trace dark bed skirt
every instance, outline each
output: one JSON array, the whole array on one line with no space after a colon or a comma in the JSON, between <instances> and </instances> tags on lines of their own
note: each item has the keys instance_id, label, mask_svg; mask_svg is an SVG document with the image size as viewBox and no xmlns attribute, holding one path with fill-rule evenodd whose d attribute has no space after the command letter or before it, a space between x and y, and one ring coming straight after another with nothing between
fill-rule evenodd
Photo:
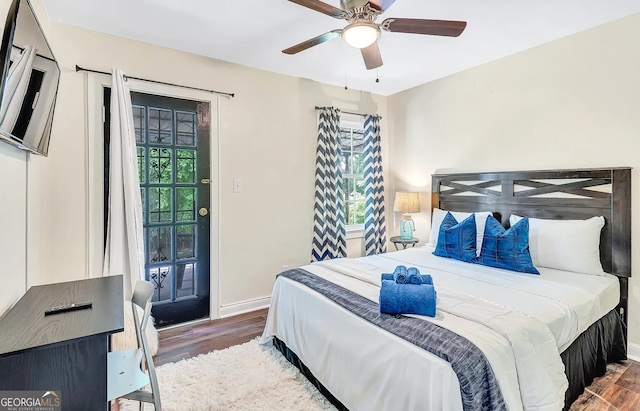
<instances>
[{"instance_id":1,"label":"dark bed skirt","mask_svg":"<svg viewBox=\"0 0 640 411\"><path fill-rule=\"evenodd\" d=\"M627 359L625 326L618 312L614 309L592 325L573 342L561 355L562 360L565 366L565 372L569 381L569 388L566 393L565 400L565 410L569 409L570 405L583 393L585 388L591 384L594 378L605 375L607 363L618 362Z\"/></svg>"},{"instance_id":2,"label":"dark bed skirt","mask_svg":"<svg viewBox=\"0 0 640 411\"><path fill-rule=\"evenodd\" d=\"M290 362L299 369L302 374L317 388L320 393L340 411L349 411L341 402L332 395L328 389L322 385L303 362L299 358L295 353L288 348L284 342L273 336L273 344L286 358Z\"/></svg>"},{"instance_id":3,"label":"dark bed skirt","mask_svg":"<svg viewBox=\"0 0 640 411\"><path fill-rule=\"evenodd\" d=\"M570 406L584 391L585 387L591 384L594 378L604 375L608 363L621 361L626 359L625 326L616 310L613 310L593 324L572 343L561 355L569 383L569 388L566 393L564 410L568 410ZM329 401L340 411L348 411L348 409L323 386L295 353L288 348L284 342L274 336L273 344L319 391Z\"/></svg>"}]
</instances>

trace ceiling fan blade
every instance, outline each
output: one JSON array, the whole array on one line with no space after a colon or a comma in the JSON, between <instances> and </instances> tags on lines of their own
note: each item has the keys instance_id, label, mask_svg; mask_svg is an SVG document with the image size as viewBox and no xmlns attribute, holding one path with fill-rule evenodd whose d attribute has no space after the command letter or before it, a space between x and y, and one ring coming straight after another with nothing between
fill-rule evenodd
<instances>
[{"instance_id":1,"label":"ceiling fan blade","mask_svg":"<svg viewBox=\"0 0 640 411\"><path fill-rule=\"evenodd\" d=\"M364 59L367 70L374 69L380 67L384 64L383 63L379 48L377 42L376 42L371 45L365 48L361 49L361 52Z\"/></svg>"},{"instance_id":2,"label":"ceiling fan blade","mask_svg":"<svg viewBox=\"0 0 640 411\"><path fill-rule=\"evenodd\" d=\"M410 33L417 34L457 37L465 30L467 22L457 21L429 20L424 19L395 18L385 19L381 26L392 32Z\"/></svg>"},{"instance_id":3,"label":"ceiling fan blade","mask_svg":"<svg viewBox=\"0 0 640 411\"><path fill-rule=\"evenodd\" d=\"M296 54L300 52L333 39L340 36L343 30L339 29L321 35L306 41L298 44L287 49L283 50L283 53L291 55Z\"/></svg>"},{"instance_id":4,"label":"ceiling fan blade","mask_svg":"<svg viewBox=\"0 0 640 411\"><path fill-rule=\"evenodd\" d=\"M318 0L289 0L289 1L319 12L330 16L336 18L344 18L344 11L338 8L325 3Z\"/></svg>"},{"instance_id":5,"label":"ceiling fan blade","mask_svg":"<svg viewBox=\"0 0 640 411\"><path fill-rule=\"evenodd\" d=\"M369 5L374 8L380 10L385 11L392 5L393 5L396 0L371 0L370 2L369 0Z\"/></svg>"}]
</instances>

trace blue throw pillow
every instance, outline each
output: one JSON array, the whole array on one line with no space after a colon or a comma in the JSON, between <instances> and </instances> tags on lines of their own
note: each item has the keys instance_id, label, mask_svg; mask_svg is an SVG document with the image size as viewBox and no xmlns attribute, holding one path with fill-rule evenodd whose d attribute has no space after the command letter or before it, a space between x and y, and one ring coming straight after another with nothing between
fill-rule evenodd
<instances>
[{"instance_id":1,"label":"blue throw pillow","mask_svg":"<svg viewBox=\"0 0 640 411\"><path fill-rule=\"evenodd\" d=\"M539 274L539 272L533 265L529 251L529 223L528 218L523 218L514 225L508 231L492 216L488 216L486 223L483 241L480 256L473 262L483 265L515 271L524 273Z\"/></svg>"},{"instance_id":2,"label":"blue throw pillow","mask_svg":"<svg viewBox=\"0 0 640 411\"><path fill-rule=\"evenodd\" d=\"M476 228L475 215L473 214L458 224L458 222L449 211L443 220L440 227L437 246L434 255L469 262L476 258Z\"/></svg>"}]
</instances>

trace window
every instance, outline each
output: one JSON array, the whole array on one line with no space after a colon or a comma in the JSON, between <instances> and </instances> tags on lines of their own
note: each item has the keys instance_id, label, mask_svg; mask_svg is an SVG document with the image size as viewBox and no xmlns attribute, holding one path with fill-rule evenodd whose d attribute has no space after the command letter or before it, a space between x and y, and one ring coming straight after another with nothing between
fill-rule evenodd
<instances>
[{"instance_id":1,"label":"window","mask_svg":"<svg viewBox=\"0 0 640 411\"><path fill-rule=\"evenodd\" d=\"M345 218L347 229L352 230L363 229L365 218L365 197L363 171L364 171L364 157L363 153L364 149L364 127L362 117L358 116L353 119L341 120L340 141L342 153L341 164L343 171L343 184L345 196Z\"/></svg>"}]
</instances>

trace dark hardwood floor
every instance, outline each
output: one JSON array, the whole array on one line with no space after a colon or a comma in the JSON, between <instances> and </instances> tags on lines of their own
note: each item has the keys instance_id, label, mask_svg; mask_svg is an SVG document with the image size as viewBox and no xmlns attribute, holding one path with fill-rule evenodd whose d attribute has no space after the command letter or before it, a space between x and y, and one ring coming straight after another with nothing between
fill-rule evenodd
<instances>
[{"instance_id":1,"label":"dark hardwood floor","mask_svg":"<svg viewBox=\"0 0 640 411\"><path fill-rule=\"evenodd\" d=\"M268 309L261 310L223 319L211 321L188 326L180 327L159 331L159 349L154 361L156 366L166 363L177 361L213 351L244 343L262 334L266 321Z\"/></svg>"},{"instance_id":2,"label":"dark hardwood floor","mask_svg":"<svg viewBox=\"0 0 640 411\"><path fill-rule=\"evenodd\" d=\"M182 359L244 343L261 334L265 324L267 315L267 309L228 318L194 325L159 331L159 351L155 359L156 366L169 362L178 361ZM572 406L570 411L640 411L640 363L633 361L626 361L622 364L609 364L607 373L602 377L598 378Z\"/></svg>"},{"instance_id":3,"label":"dark hardwood floor","mask_svg":"<svg viewBox=\"0 0 640 411\"><path fill-rule=\"evenodd\" d=\"M640 363L630 360L620 364L609 364L607 373L603 376L595 380L585 391L582 395L571 407L569 411L636 411L640 410Z\"/></svg>"}]
</instances>

